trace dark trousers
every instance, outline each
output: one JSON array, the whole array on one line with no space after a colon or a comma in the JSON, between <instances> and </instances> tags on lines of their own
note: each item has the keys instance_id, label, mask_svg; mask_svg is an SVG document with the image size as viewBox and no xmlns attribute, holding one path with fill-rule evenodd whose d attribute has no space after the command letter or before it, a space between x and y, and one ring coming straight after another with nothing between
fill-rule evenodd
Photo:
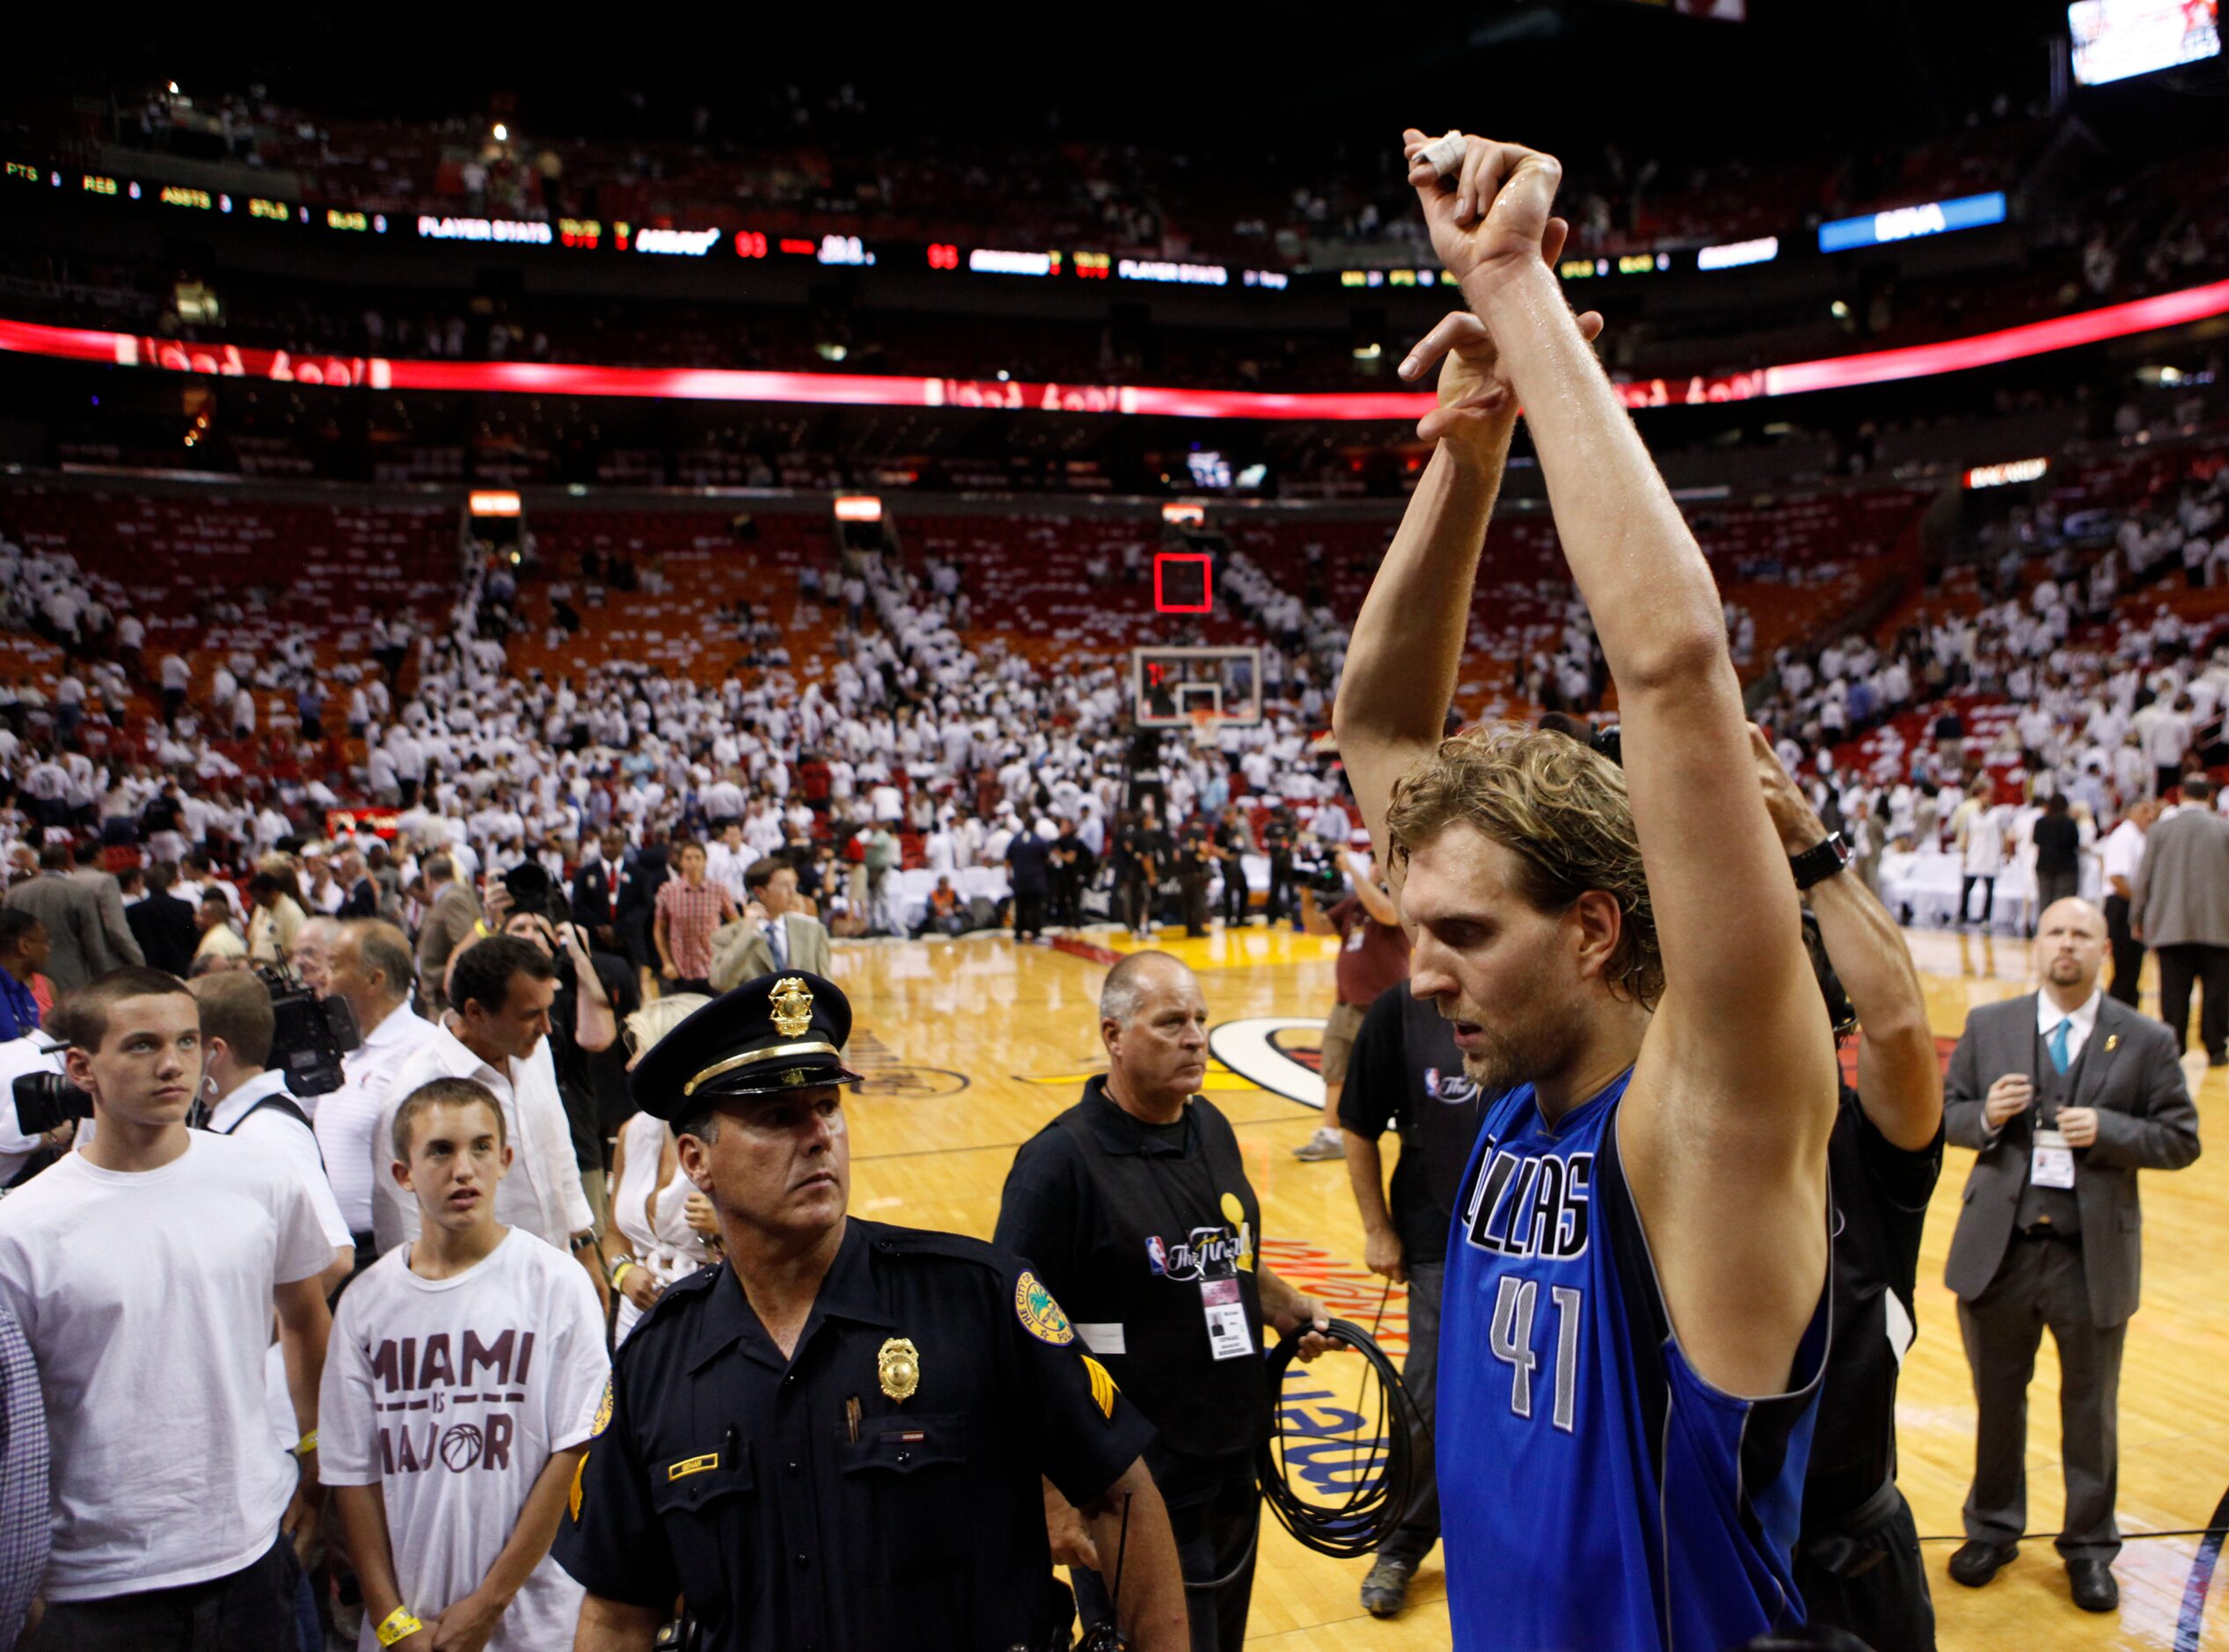
<instances>
[{"instance_id":1,"label":"dark trousers","mask_svg":"<svg viewBox=\"0 0 2229 1652\"><path fill-rule=\"evenodd\" d=\"M1142 868L1124 872L1118 879L1116 892L1116 917L1125 927L1133 931L1144 927L1150 917L1150 892Z\"/></svg>"},{"instance_id":2,"label":"dark trousers","mask_svg":"<svg viewBox=\"0 0 2229 1652\"><path fill-rule=\"evenodd\" d=\"M2075 897L2079 893L2079 874L2077 869L2063 872L2038 872L2036 904L2034 917L2038 924L2043 911L2058 900Z\"/></svg>"},{"instance_id":3,"label":"dark trousers","mask_svg":"<svg viewBox=\"0 0 2229 1652\"><path fill-rule=\"evenodd\" d=\"M2015 1544L2025 1528L2027 1391L2043 1332L2050 1327L2061 1368L2061 1442L2067 1509L2057 1546L2063 1557L2111 1561L2122 1543L2114 1516L2117 1472L2117 1389L2126 1326L2097 1327L2091 1319L2080 1239L2032 1239L2014 1234L1995 1277L1981 1295L1957 1306L1978 1408L1975 1478L1964 1507L1964 1530L1970 1539L1999 1545Z\"/></svg>"},{"instance_id":4,"label":"dark trousers","mask_svg":"<svg viewBox=\"0 0 2229 1652\"><path fill-rule=\"evenodd\" d=\"M1204 867L1188 867L1179 877L1188 935L1196 937L1207 935L1210 913L1208 877Z\"/></svg>"},{"instance_id":5,"label":"dark trousers","mask_svg":"<svg viewBox=\"0 0 2229 1652\"><path fill-rule=\"evenodd\" d=\"M2102 906L2108 922L2113 966L2110 996L2132 1008L2138 1005L2138 985L2145 949L2130 932L2129 899L2117 895L2108 895Z\"/></svg>"},{"instance_id":6,"label":"dark trousers","mask_svg":"<svg viewBox=\"0 0 2229 1652\"><path fill-rule=\"evenodd\" d=\"M1013 897L1013 926L1017 939L1032 938L1041 933L1045 925L1046 895L1041 891L1024 892L1017 890Z\"/></svg>"},{"instance_id":7,"label":"dark trousers","mask_svg":"<svg viewBox=\"0 0 2229 1652\"><path fill-rule=\"evenodd\" d=\"M1222 914L1226 928L1240 926L1246 922L1250 900L1250 889L1240 859L1234 853L1223 864Z\"/></svg>"},{"instance_id":8,"label":"dark trousers","mask_svg":"<svg viewBox=\"0 0 2229 1652\"><path fill-rule=\"evenodd\" d=\"M2229 1051L2229 947L2196 943L2179 943L2153 948L2159 964L2160 1018L2175 1035L2179 1050L2189 1049L2189 1001L2194 983L2203 982L2203 992L2200 1019L2201 1039L2210 1062L2219 1063Z\"/></svg>"},{"instance_id":9,"label":"dark trousers","mask_svg":"<svg viewBox=\"0 0 2229 1652\"><path fill-rule=\"evenodd\" d=\"M223 1577L177 1588L116 1596L104 1600L49 1604L39 1629L22 1643L24 1652L298 1652L296 1609L301 1573L291 1546L282 1536L254 1564Z\"/></svg>"},{"instance_id":10,"label":"dark trousers","mask_svg":"<svg viewBox=\"0 0 2229 1652\"><path fill-rule=\"evenodd\" d=\"M1080 902L1081 879L1078 868L1063 867L1056 870L1053 875L1051 921L1056 926L1072 927L1080 923Z\"/></svg>"},{"instance_id":11,"label":"dark trousers","mask_svg":"<svg viewBox=\"0 0 2229 1652\"><path fill-rule=\"evenodd\" d=\"M1935 1645L1935 1619L1914 1518L1900 1490L1890 1481L1871 1502L1847 1519L1816 1534L1807 1531L1794 1556L1794 1575L1810 1626L1837 1627L1854 1635L1869 1648L1931 1652Z\"/></svg>"},{"instance_id":12,"label":"dark trousers","mask_svg":"<svg viewBox=\"0 0 2229 1652\"><path fill-rule=\"evenodd\" d=\"M1418 1410L1420 1425L1411 1450L1414 1474L1409 1503L1399 1526L1380 1546L1380 1558L1405 1561L1413 1566L1421 1564L1440 1536L1440 1511L1434 1458L1434 1431L1440 1319L1444 1263L1410 1264L1407 1288L1407 1349L1402 1363L1402 1384Z\"/></svg>"},{"instance_id":13,"label":"dark trousers","mask_svg":"<svg viewBox=\"0 0 2229 1652\"><path fill-rule=\"evenodd\" d=\"M1956 922L1962 925L1970 920L1970 906L1971 892L1977 882L1984 888L1984 897L1981 922L1986 926L1993 917L1993 906L1995 877L1968 874L1962 878L1961 893Z\"/></svg>"},{"instance_id":14,"label":"dark trousers","mask_svg":"<svg viewBox=\"0 0 2229 1652\"><path fill-rule=\"evenodd\" d=\"M1290 858L1272 857L1265 920L1272 927L1283 918L1297 911L1297 894Z\"/></svg>"},{"instance_id":15,"label":"dark trousers","mask_svg":"<svg viewBox=\"0 0 2229 1652\"><path fill-rule=\"evenodd\" d=\"M1241 1451L1217 1457L1199 1457L1168 1451L1156 1444L1146 1448L1145 1459L1167 1508L1185 1585L1190 1625L1190 1652L1242 1652L1256 1562L1261 1505L1252 1453ZM1106 1621L1112 1614L1102 1575L1079 1568L1072 1574L1079 1613L1085 1625Z\"/></svg>"}]
</instances>

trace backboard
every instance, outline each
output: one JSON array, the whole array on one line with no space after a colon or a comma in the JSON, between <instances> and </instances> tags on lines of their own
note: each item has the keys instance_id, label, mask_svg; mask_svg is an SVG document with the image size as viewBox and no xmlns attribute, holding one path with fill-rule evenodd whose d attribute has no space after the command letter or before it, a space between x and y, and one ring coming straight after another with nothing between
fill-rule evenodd
<instances>
[{"instance_id":1,"label":"backboard","mask_svg":"<svg viewBox=\"0 0 2229 1652\"><path fill-rule=\"evenodd\" d=\"M1261 665L1259 647L1136 647L1132 650L1133 715L1137 727L1191 728L1195 713L1204 708L1217 713L1224 725L1253 726L1261 720Z\"/></svg>"}]
</instances>

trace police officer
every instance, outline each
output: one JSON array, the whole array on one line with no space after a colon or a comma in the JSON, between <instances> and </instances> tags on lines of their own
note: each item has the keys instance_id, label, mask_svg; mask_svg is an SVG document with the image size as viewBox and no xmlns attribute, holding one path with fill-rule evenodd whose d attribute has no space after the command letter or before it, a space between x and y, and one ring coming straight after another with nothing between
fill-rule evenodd
<instances>
[{"instance_id":1,"label":"police officer","mask_svg":"<svg viewBox=\"0 0 2229 1652\"><path fill-rule=\"evenodd\" d=\"M1005 1184L995 1244L1026 1257L1052 1290L1078 1300L1076 1330L1157 1429L1145 1456L1167 1504L1191 1605L1193 1652L1238 1652L1245 1637L1261 1508L1253 1455L1271 1430L1273 1398L1264 1360L1264 1326L1304 1333L1298 1354L1311 1359L1324 1348L1321 1308L1259 1262L1260 1212L1230 1123L1197 1090L1205 1075L1208 1009L1194 974L1169 954L1143 951L1116 963L1102 987L1100 1020L1110 1071L1086 1083L1083 1099L1021 1147ZM1103 1612L1093 1575L1077 1575L1078 1597L1088 1621Z\"/></svg>"},{"instance_id":2,"label":"police officer","mask_svg":"<svg viewBox=\"0 0 2229 1652\"><path fill-rule=\"evenodd\" d=\"M758 977L700 1008L642 1056L631 1082L639 1106L675 1125L683 1171L714 1207L727 1260L672 1285L622 1347L552 1553L588 1591L574 1652L648 1652L679 1598L697 1652L864 1652L1066 1648L1073 1608L1052 1572L1047 1509L1057 1488L1063 1552L1119 1569L1119 1619L1137 1648L1181 1648L1185 1610L1166 1511L1139 1456L1152 1430L1085 1349L1051 1294L1018 1259L977 1241L851 1218L843 1054L851 1011L833 983L802 973Z\"/></svg>"}]
</instances>

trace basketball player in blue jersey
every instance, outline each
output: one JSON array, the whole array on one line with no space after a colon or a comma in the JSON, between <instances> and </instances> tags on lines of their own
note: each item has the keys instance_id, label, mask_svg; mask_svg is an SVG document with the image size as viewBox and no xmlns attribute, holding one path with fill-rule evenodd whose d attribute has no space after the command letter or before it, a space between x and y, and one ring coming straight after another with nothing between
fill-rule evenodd
<instances>
[{"instance_id":1,"label":"basketball player in blue jersey","mask_svg":"<svg viewBox=\"0 0 2229 1652\"><path fill-rule=\"evenodd\" d=\"M1712 574L1588 343L1600 321L1570 314L1553 271L1565 228L1549 214L1560 169L1549 156L1473 136L1436 147L1412 130L1406 147L1437 254L1470 307L1436 327L1402 367L1412 379L1440 360L1439 406L1418 428L1438 445L1356 622L1334 718L1342 756L1414 939L1412 990L1437 1003L1489 1105L1449 1236L1436 1449L1454 1645L1469 1652L1649 1648L1720 1652L1802 1616L1789 1564L1827 1327L1827 1148L1838 1103L1835 1053L1801 937L1794 879L1757 787L1742 699ZM1624 768L1562 734L1500 728L1439 739L1455 684L1486 527L1520 406L1545 475L1564 551L1619 689ZM1427 150L1448 146L1460 160L1447 178Z\"/></svg>"}]
</instances>

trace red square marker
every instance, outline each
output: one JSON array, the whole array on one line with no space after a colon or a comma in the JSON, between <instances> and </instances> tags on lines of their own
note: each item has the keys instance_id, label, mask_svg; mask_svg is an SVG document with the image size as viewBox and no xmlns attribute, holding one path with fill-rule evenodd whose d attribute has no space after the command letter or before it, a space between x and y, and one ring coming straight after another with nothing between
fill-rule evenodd
<instances>
[{"instance_id":1,"label":"red square marker","mask_svg":"<svg viewBox=\"0 0 2229 1652\"><path fill-rule=\"evenodd\" d=\"M1157 552L1154 560L1154 597L1156 612L1170 614L1202 614L1212 611L1212 556L1203 552ZM1171 587L1178 597L1192 595L1191 565L1197 565L1198 598L1196 603L1172 600ZM1172 579L1170 573L1171 565L1186 565L1178 567Z\"/></svg>"}]
</instances>

